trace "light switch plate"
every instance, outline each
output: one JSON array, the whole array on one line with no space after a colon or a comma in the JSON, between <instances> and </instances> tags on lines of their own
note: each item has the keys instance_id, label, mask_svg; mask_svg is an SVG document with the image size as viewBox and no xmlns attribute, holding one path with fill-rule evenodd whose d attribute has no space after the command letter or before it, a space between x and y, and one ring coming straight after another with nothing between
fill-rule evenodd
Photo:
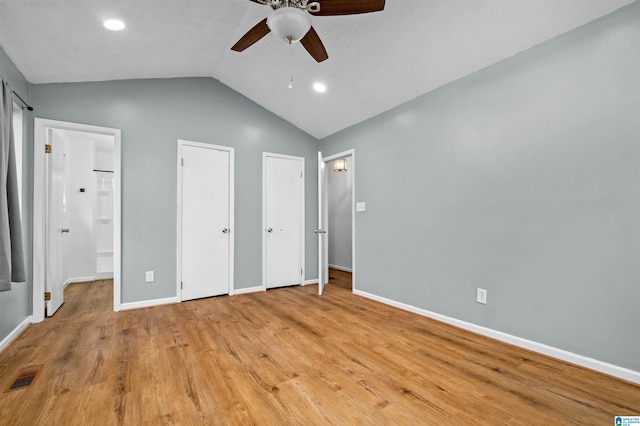
<instances>
[{"instance_id":1,"label":"light switch plate","mask_svg":"<svg viewBox=\"0 0 640 426\"><path fill-rule=\"evenodd\" d=\"M364 202L357 202L356 205L356 212L364 212L366 209L366 203Z\"/></svg>"},{"instance_id":2,"label":"light switch plate","mask_svg":"<svg viewBox=\"0 0 640 426\"><path fill-rule=\"evenodd\" d=\"M487 302L487 290L485 289L477 288L477 294L476 301L481 304L486 304Z\"/></svg>"},{"instance_id":3,"label":"light switch plate","mask_svg":"<svg viewBox=\"0 0 640 426\"><path fill-rule=\"evenodd\" d=\"M154 280L154 271L146 271L146 282L153 282Z\"/></svg>"}]
</instances>

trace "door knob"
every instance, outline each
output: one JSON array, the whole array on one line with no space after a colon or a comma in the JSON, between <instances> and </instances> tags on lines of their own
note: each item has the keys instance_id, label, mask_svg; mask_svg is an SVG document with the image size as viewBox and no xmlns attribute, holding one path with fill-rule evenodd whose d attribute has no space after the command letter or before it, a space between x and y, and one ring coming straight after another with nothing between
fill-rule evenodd
<instances>
[{"instance_id":1,"label":"door knob","mask_svg":"<svg viewBox=\"0 0 640 426\"><path fill-rule=\"evenodd\" d=\"M224 228L223 227L222 232L226 234L229 233L229 229L228 228Z\"/></svg>"},{"instance_id":2,"label":"door knob","mask_svg":"<svg viewBox=\"0 0 640 426\"><path fill-rule=\"evenodd\" d=\"M268 228L267 231L268 233L272 233L273 231L273 229L272 228Z\"/></svg>"},{"instance_id":3,"label":"door knob","mask_svg":"<svg viewBox=\"0 0 640 426\"><path fill-rule=\"evenodd\" d=\"M68 228L62 228L61 231L63 233L69 233L70 231L70 229Z\"/></svg>"}]
</instances>

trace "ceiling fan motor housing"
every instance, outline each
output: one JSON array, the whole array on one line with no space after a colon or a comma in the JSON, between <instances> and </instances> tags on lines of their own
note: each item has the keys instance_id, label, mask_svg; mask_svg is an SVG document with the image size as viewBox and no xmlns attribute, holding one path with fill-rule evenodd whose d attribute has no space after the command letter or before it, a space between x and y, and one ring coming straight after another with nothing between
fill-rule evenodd
<instances>
[{"instance_id":1,"label":"ceiling fan motor housing","mask_svg":"<svg viewBox=\"0 0 640 426\"><path fill-rule=\"evenodd\" d=\"M295 7L299 9L315 13L320 11L320 2L313 2L309 3L309 0L252 0L262 4L268 5L275 9L283 7Z\"/></svg>"}]
</instances>

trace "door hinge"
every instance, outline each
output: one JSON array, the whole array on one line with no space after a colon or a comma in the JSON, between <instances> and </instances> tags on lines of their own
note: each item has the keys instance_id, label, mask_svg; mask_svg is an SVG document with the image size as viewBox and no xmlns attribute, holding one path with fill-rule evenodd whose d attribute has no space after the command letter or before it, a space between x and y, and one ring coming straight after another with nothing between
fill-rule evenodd
<instances>
[{"instance_id":1,"label":"door hinge","mask_svg":"<svg viewBox=\"0 0 640 426\"><path fill-rule=\"evenodd\" d=\"M44 295L44 300L46 301L50 301L51 299L51 293L49 292L45 292Z\"/></svg>"},{"instance_id":2,"label":"door hinge","mask_svg":"<svg viewBox=\"0 0 640 426\"><path fill-rule=\"evenodd\" d=\"M46 144L45 147L45 153L50 154L52 151L52 146L50 144Z\"/></svg>"},{"instance_id":3,"label":"door hinge","mask_svg":"<svg viewBox=\"0 0 640 426\"><path fill-rule=\"evenodd\" d=\"M301 275L303 275L303 269L301 269Z\"/></svg>"},{"instance_id":4,"label":"door hinge","mask_svg":"<svg viewBox=\"0 0 640 426\"><path fill-rule=\"evenodd\" d=\"M183 288L183 283L181 280L181 291Z\"/></svg>"},{"instance_id":5,"label":"door hinge","mask_svg":"<svg viewBox=\"0 0 640 426\"><path fill-rule=\"evenodd\" d=\"M300 176L301 174L301 178L303 178L303 173L302 170Z\"/></svg>"},{"instance_id":6,"label":"door hinge","mask_svg":"<svg viewBox=\"0 0 640 426\"><path fill-rule=\"evenodd\" d=\"M181 158L181 166L184 166L184 158Z\"/></svg>"}]
</instances>

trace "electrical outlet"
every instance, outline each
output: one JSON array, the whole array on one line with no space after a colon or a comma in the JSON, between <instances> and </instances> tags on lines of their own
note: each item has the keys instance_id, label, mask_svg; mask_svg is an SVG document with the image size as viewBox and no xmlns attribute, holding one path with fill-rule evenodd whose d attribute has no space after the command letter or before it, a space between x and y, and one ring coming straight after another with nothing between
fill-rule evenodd
<instances>
[{"instance_id":1,"label":"electrical outlet","mask_svg":"<svg viewBox=\"0 0 640 426\"><path fill-rule=\"evenodd\" d=\"M154 276L154 271L146 271L146 282L154 282L155 277Z\"/></svg>"},{"instance_id":2,"label":"electrical outlet","mask_svg":"<svg viewBox=\"0 0 640 426\"><path fill-rule=\"evenodd\" d=\"M485 304L487 303L487 290L485 289L477 288L477 295L476 300L478 303Z\"/></svg>"}]
</instances>

